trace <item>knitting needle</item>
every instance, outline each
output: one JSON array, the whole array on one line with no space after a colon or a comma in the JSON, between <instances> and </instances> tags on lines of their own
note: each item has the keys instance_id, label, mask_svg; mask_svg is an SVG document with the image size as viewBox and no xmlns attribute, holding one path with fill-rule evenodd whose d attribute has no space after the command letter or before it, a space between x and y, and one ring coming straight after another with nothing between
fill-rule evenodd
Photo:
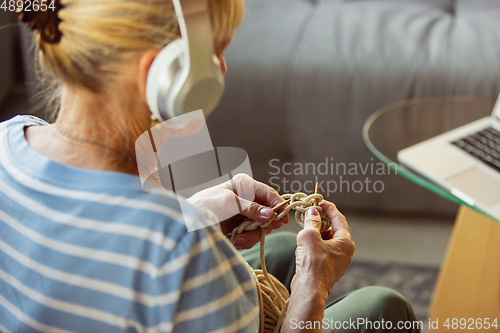
<instances>
[{"instance_id":1,"label":"knitting needle","mask_svg":"<svg viewBox=\"0 0 500 333\"><path fill-rule=\"evenodd\" d=\"M315 188L315 194L319 194L319 182L317 182ZM318 206L319 204L319 198L315 198L317 199L314 199L315 206Z\"/></svg>"},{"instance_id":2,"label":"knitting needle","mask_svg":"<svg viewBox=\"0 0 500 333\"><path fill-rule=\"evenodd\" d=\"M280 210L289 204L290 199L288 199L283 202L277 205L273 208L273 212L274 211L276 212Z\"/></svg>"}]
</instances>

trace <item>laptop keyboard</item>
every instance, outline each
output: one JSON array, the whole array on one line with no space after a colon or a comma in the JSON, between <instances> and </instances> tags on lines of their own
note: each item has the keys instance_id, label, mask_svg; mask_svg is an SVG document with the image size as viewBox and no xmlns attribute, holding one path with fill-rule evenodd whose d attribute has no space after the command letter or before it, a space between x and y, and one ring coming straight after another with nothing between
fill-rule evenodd
<instances>
[{"instance_id":1,"label":"laptop keyboard","mask_svg":"<svg viewBox=\"0 0 500 333\"><path fill-rule=\"evenodd\" d=\"M492 127L488 127L472 135L470 135L454 142L451 143L479 160L500 172L500 132Z\"/></svg>"}]
</instances>

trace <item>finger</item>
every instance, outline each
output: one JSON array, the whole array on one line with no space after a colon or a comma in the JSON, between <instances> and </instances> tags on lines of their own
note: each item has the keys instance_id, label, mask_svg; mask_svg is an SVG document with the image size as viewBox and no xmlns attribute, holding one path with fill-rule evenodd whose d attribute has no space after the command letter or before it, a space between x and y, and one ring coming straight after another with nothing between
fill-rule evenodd
<instances>
[{"instance_id":1,"label":"finger","mask_svg":"<svg viewBox=\"0 0 500 333\"><path fill-rule=\"evenodd\" d=\"M319 213L316 208L312 208L308 209L305 215L304 222L304 230L308 230L310 229L315 230L318 232L320 232L322 224L321 217Z\"/></svg>"},{"instance_id":2,"label":"finger","mask_svg":"<svg viewBox=\"0 0 500 333\"><path fill-rule=\"evenodd\" d=\"M320 205L325 216L329 218L331 222L331 226L334 236L342 237L346 237L350 238L351 236L349 227L345 218L333 203L323 200Z\"/></svg>"},{"instance_id":3,"label":"finger","mask_svg":"<svg viewBox=\"0 0 500 333\"><path fill-rule=\"evenodd\" d=\"M230 179L232 189L236 194L236 195L247 200L254 201L255 197L255 193L254 182L253 178L245 174L238 174Z\"/></svg>"},{"instance_id":4,"label":"finger","mask_svg":"<svg viewBox=\"0 0 500 333\"><path fill-rule=\"evenodd\" d=\"M281 203L285 201L279 194L276 190L269 186L256 180L254 184L255 188L255 201L259 202L266 206L270 207L274 207ZM280 221L286 224L289 222L289 214L285 214L285 215Z\"/></svg>"},{"instance_id":5,"label":"finger","mask_svg":"<svg viewBox=\"0 0 500 333\"><path fill-rule=\"evenodd\" d=\"M255 190L255 192L256 200L263 203L264 204L273 207L279 204L285 200L280 196L276 190L269 186L263 183L257 181L256 180L254 184Z\"/></svg>"},{"instance_id":6,"label":"finger","mask_svg":"<svg viewBox=\"0 0 500 333\"><path fill-rule=\"evenodd\" d=\"M285 200L280 196L276 190L269 186L263 183L257 181L245 174L237 174L233 179L234 189L239 197L243 198L250 201L255 201L269 207L274 207Z\"/></svg>"},{"instance_id":7,"label":"finger","mask_svg":"<svg viewBox=\"0 0 500 333\"><path fill-rule=\"evenodd\" d=\"M292 291L293 293L294 288L294 284L296 280L296 276L297 276L295 273L292 279L290 284L290 288Z\"/></svg>"},{"instance_id":8,"label":"finger","mask_svg":"<svg viewBox=\"0 0 500 333\"><path fill-rule=\"evenodd\" d=\"M271 208L264 206L252 201L247 200L242 198L238 198L240 204L241 210L240 214L245 216L255 221L260 222L266 222L274 217L274 212Z\"/></svg>"}]
</instances>

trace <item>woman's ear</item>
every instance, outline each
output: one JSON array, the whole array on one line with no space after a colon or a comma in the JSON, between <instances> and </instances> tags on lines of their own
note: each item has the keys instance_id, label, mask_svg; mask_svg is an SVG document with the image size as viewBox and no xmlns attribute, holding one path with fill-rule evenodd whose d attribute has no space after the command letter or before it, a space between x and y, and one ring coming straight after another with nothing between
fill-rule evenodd
<instances>
[{"instance_id":1,"label":"woman's ear","mask_svg":"<svg viewBox=\"0 0 500 333\"><path fill-rule=\"evenodd\" d=\"M145 102L147 104L146 91L146 86L148 73L153 61L158 54L161 50L161 48L156 48L154 49L150 49L144 52L140 58L139 62L138 75L138 85L139 91Z\"/></svg>"},{"instance_id":2,"label":"woman's ear","mask_svg":"<svg viewBox=\"0 0 500 333\"><path fill-rule=\"evenodd\" d=\"M226 75L227 71L227 64L223 55L222 55L218 56L218 58L221 66L221 70L223 75Z\"/></svg>"}]
</instances>

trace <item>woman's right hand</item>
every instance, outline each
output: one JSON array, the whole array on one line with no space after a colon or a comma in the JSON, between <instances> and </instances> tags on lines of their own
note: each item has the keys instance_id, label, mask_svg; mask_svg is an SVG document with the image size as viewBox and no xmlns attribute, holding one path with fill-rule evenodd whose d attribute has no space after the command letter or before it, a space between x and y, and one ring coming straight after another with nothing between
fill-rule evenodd
<instances>
[{"instance_id":1,"label":"woman's right hand","mask_svg":"<svg viewBox=\"0 0 500 333\"><path fill-rule=\"evenodd\" d=\"M304 229L299 232L297 236L296 263L296 273L291 284L292 294L295 289L301 289L305 288L326 298L329 294L334 285L343 275L351 263L355 249L355 245L352 239L348 225L344 216L339 212L334 204L323 200L320 204L324 215L330 219L332 226L328 231L322 234L320 231L322 225L320 216L318 212L315 208L311 208L305 213Z\"/></svg>"}]
</instances>

